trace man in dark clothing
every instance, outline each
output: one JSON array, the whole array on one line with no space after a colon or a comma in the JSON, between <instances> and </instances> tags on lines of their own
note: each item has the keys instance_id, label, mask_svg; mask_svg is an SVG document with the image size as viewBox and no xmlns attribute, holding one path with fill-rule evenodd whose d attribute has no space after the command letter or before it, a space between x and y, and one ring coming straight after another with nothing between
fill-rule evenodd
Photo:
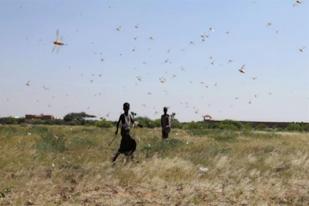
<instances>
[{"instance_id":1,"label":"man in dark clothing","mask_svg":"<svg viewBox=\"0 0 309 206\"><path fill-rule=\"evenodd\" d=\"M167 139L171 128L171 121L170 116L171 115L167 114L168 108L166 107L163 108L164 113L161 117L161 121L162 133L162 139Z\"/></svg>"},{"instance_id":2,"label":"man in dark clothing","mask_svg":"<svg viewBox=\"0 0 309 206\"><path fill-rule=\"evenodd\" d=\"M117 152L113 158L112 161L114 162L121 153L131 157L133 160L133 154L136 148L136 142L130 135L130 129L133 125L134 121L133 117L130 113L129 115L130 104L128 103L124 103L123 107L124 113L120 115L119 119L117 123L117 128L115 133L117 136L120 123L121 125L121 137L122 137L120 146Z\"/></svg>"}]
</instances>

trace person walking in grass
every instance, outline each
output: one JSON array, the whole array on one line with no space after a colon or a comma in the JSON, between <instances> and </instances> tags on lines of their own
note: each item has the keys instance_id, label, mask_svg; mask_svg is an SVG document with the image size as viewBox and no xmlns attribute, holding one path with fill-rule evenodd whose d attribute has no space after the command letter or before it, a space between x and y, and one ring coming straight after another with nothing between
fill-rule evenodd
<instances>
[{"instance_id":1,"label":"person walking in grass","mask_svg":"<svg viewBox=\"0 0 309 206\"><path fill-rule=\"evenodd\" d=\"M161 117L161 121L162 135L162 139L164 140L168 138L169 137L169 133L171 129L171 119L169 114L167 114L168 109L169 108L165 107L163 109L164 114Z\"/></svg>"},{"instance_id":2,"label":"person walking in grass","mask_svg":"<svg viewBox=\"0 0 309 206\"><path fill-rule=\"evenodd\" d=\"M116 136L118 133L118 129L121 124L121 141L120 146L117 152L112 159L113 162L115 162L117 158L120 154L123 154L127 156L127 157L131 157L132 160L133 158L133 154L136 148L136 141L132 138L130 134L130 130L134 123L134 119L132 115L130 114L129 113L130 108L130 104L126 102L126 103L123 104L123 107L124 113L120 115L119 119L117 123L115 134Z\"/></svg>"}]
</instances>

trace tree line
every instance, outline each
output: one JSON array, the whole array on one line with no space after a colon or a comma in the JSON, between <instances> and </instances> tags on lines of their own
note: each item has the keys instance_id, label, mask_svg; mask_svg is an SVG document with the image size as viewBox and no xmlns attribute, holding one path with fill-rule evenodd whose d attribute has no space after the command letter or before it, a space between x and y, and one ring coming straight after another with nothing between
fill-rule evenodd
<instances>
[{"instance_id":1,"label":"tree line","mask_svg":"<svg viewBox=\"0 0 309 206\"><path fill-rule=\"evenodd\" d=\"M230 120L216 121L211 120L203 121L181 122L174 118L172 121L172 127L181 129L194 130L216 129L241 130L275 130L294 131L298 131L309 132L309 123L301 122L257 122L235 121ZM78 113L70 113L66 115L61 119L44 120L36 119L31 120L24 118L4 117L0 118L0 124L33 124L56 125L73 125L96 126L102 128L107 128L114 127L116 123L115 121L111 121L104 118L96 119L92 119L96 116L88 114L84 112ZM155 128L160 127L160 119L152 119L145 117L138 116L134 118L138 123L137 127L151 128Z\"/></svg>"}]
</instances>

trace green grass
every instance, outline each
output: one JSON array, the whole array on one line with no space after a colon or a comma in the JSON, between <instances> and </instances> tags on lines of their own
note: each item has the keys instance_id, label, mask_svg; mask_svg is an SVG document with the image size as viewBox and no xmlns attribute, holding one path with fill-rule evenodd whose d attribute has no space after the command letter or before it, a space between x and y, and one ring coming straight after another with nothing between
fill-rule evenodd
<instances>
[{"instance_id":1,"label":"green grass","mask_svg":"<svg viewBox=\"0 0 309 206\"><path fill-rule=\"evenodd\" d=\"M141 152L147 157L151 157L155 154L159 155L160 157L164 157L168 155L170 153L174 151L180 147L184 145L184 142L180 140L176 139L170 139L164 140L164 141L156 137L154 138L147 139L147 142L143 143L140 147L141 148Z\"/></svg>"},{"instance_id":2,"label":"green grass","mask_svg":"<svg viewBox=\"0 0 309 206\"><path fill-rule=\"evenodd\" d=\"M42 134L40 139L36 142L36 149L41 152L64 152L66 149L65 143L65 139L63 137L59 137L49 132L45 132L47 133Z\"/></svg>"}]
</instances>

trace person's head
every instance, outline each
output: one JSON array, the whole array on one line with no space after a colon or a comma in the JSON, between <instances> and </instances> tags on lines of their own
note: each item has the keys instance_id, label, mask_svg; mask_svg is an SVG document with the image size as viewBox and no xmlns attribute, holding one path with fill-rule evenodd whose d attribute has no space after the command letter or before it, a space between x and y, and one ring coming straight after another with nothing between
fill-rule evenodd
<instances>
[{"instance_id":1,"label":"person's head","mask_svg":"<svg viewBox=\"0 0 309 206\"><path fill-rule=\"evenodd\" d=\"M127 102L126 101L123 105L123 110L126 112L128 112L130 108L130 104Z\"/></svg>"},{"instance_id":2,"label":"person's head","mask_svg":"<svg viewBox=\"0 0 309 206\"><path fill-rule=\"evenodd\" d=\"M163 110L165 114L167 113L168 109L167 107L164 107Z\"/></svg>"}]
</instances>

